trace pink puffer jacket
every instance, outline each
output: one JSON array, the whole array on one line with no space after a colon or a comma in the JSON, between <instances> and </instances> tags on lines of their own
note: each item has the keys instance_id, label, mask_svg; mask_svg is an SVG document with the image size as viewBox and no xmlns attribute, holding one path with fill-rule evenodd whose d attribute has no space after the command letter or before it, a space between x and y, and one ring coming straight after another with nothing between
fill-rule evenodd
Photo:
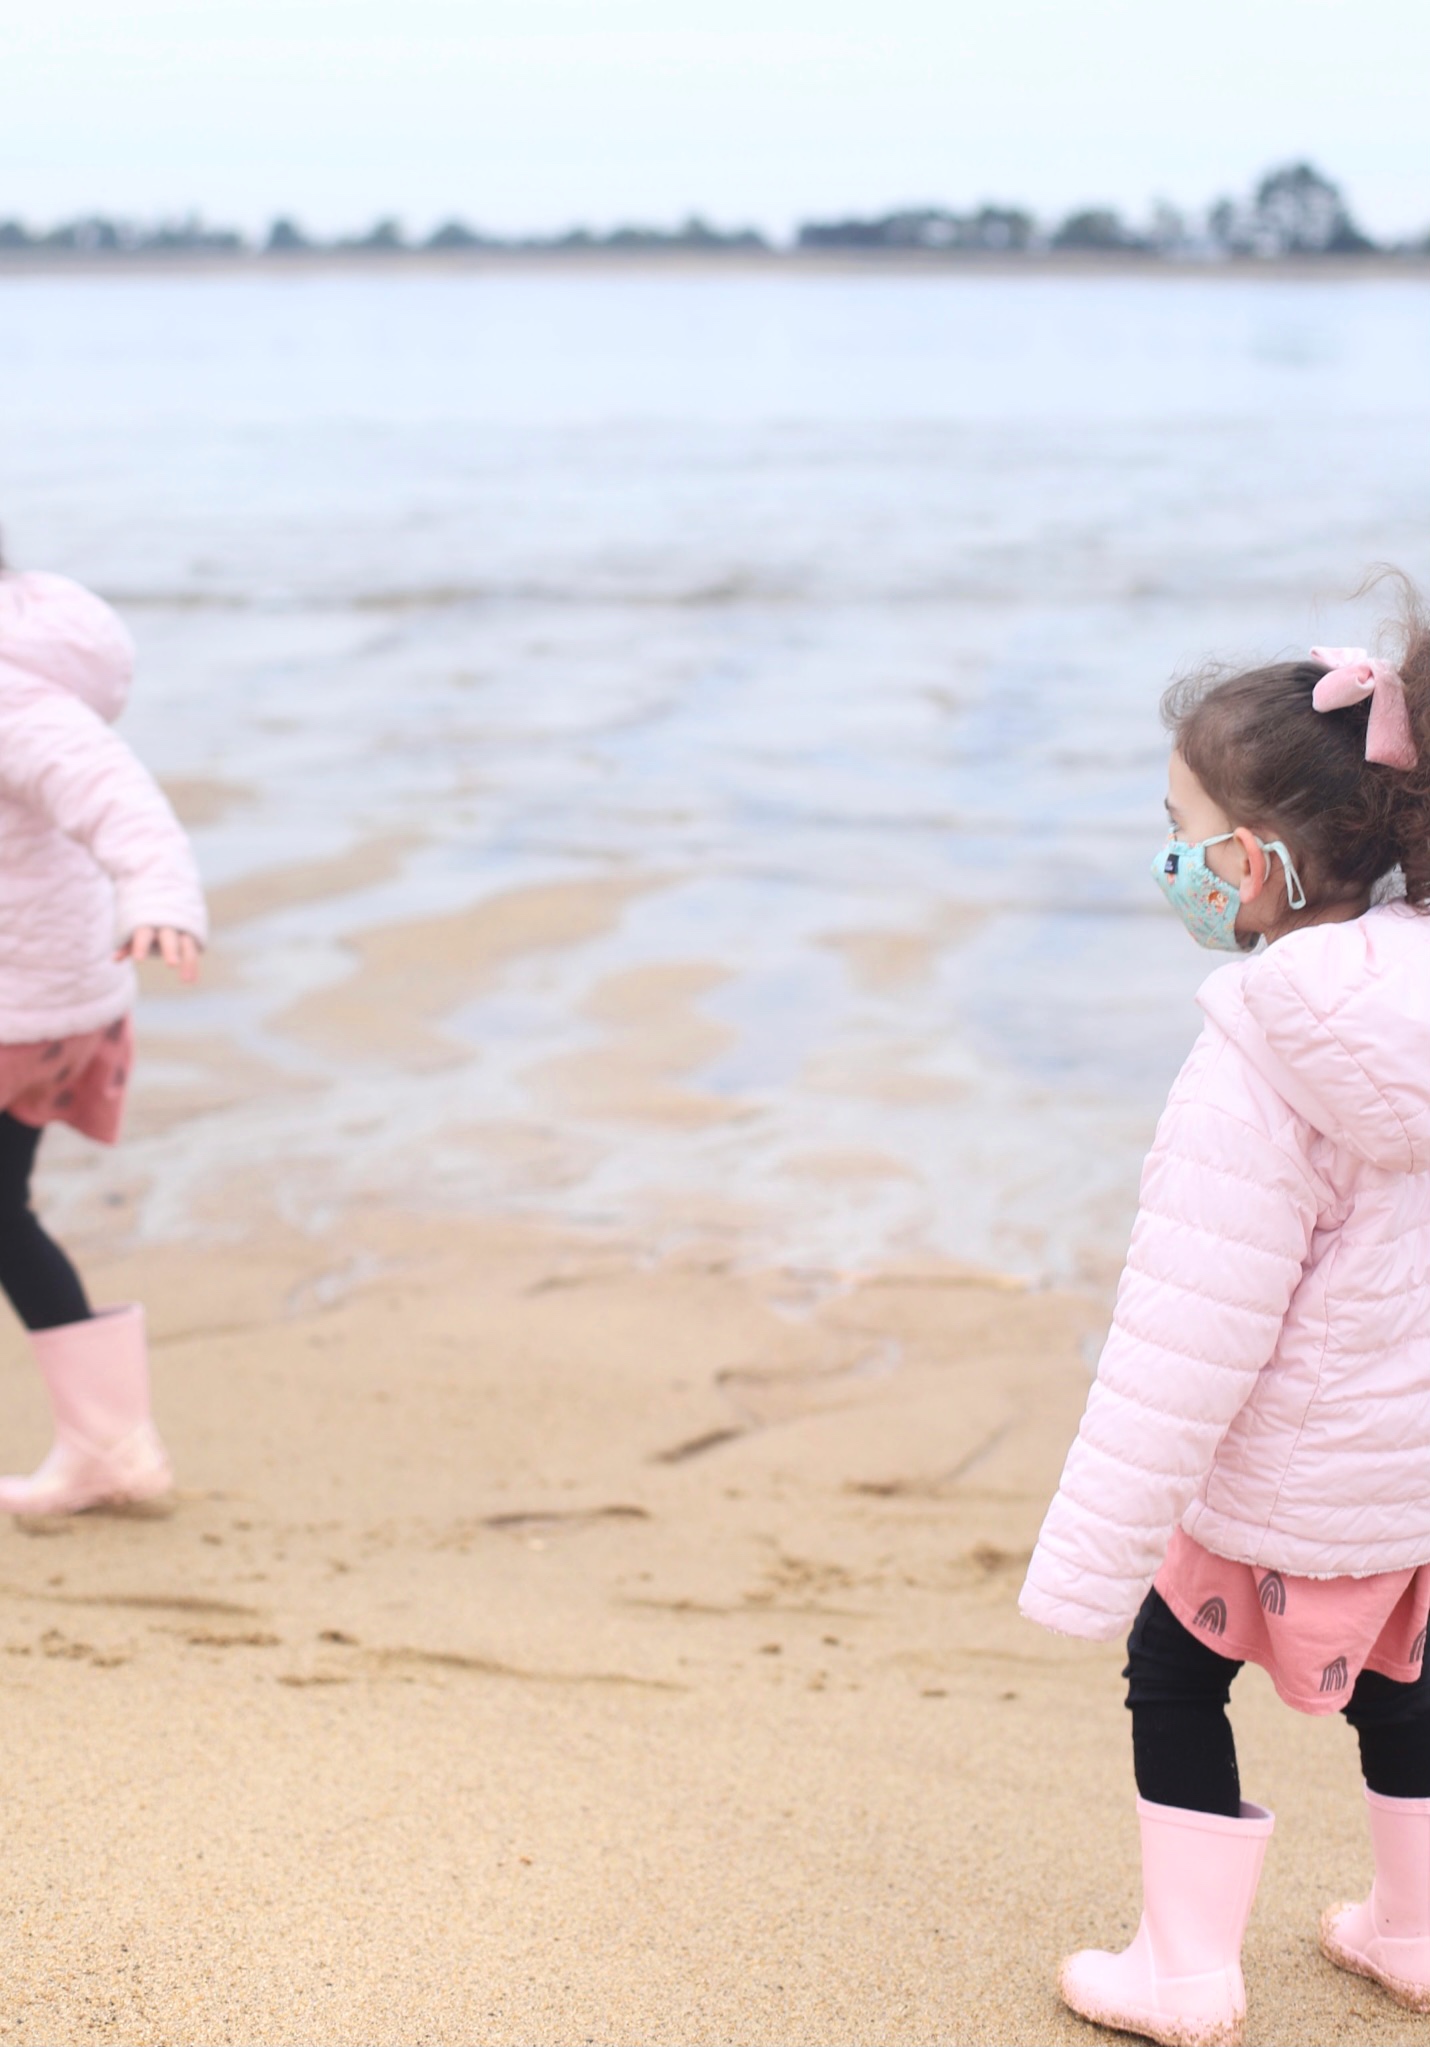
<instances>
[{"instance_id":1,"label":"pink puffer jacket","mask_svg":"<svg viewBox=\"0 0 1430 2047\"><path fill-rule=\"evenodd\" d=\"M24 1043L87 1032L123 1017L135 999L134 971L112 955L139 925L170 926L206 938L204 902L189 844L161 790L125 744L108 727L125 705L133 669L133 644L114 612L95 595L63 577L34 573L0 573L0 1043Z\"/></svg>"},{"instance_id":2,"label":"pink puffer jacket","mask_svg":"<svg viewBox=\"0 0 1430 2047\"><path fill-rule=\"evenodd\" d=\"M1430 920L1402 904L1375 908L1356 921L1308 928L1213 974L1198 991L1206 1027L1174 1086L1143 1174L1141 1206L1095 1386L1032 1560L1020 1602L1024 1614L1060 1632L1102 1640L1120 1635L1137 1611L1177 1524L1215 1554L1303 1576L1363 1576L1430 1562Z\"/></svg>"}]
</instances>

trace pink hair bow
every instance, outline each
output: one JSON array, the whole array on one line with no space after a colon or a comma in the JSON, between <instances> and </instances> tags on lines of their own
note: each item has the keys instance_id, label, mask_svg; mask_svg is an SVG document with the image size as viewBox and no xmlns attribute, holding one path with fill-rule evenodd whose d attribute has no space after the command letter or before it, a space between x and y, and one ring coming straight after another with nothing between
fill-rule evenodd
<instances>
[{"instance_id":1,"label":"pink hair bow","mask_svg":"<svg viewBox=\"0 0 1430 2047\"><path fill-rule=\"evenodd\" d=\"M1398 671L1388 662L1371 658L1364 648L1312 647L1311 659L1328 663L1330 671L1317 682L1312 696L1313 708L1319 712L1335 711L1371 698L1365 759L1405 771L1418 765L1418 754L1412 734L1403 681Z\"/></svg>"}]
</instances>

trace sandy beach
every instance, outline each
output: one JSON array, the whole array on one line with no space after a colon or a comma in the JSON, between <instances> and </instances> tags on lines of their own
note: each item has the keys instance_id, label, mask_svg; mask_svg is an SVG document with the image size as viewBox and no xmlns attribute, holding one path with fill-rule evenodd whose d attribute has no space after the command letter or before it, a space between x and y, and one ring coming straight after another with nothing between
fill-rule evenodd
<instances>
[{"instance_id":1,"label":"sandy beach","mask_svg":"<svg viewBox=\"0 0 1430 2047\"><path fill-rule=\"evenodd\" d=\"M5 540L15 558L77 573L121 605L141 648L125 737L167 783L209 879L216 935L196 994L147 978L128 1131L113 1154L57 1130L42 1153L41 1206L103 1302L143 1298L179 1493L170 1515L0 1527L0 1707L8 1766L0 2040L405 2046L1090 2042L1053 1988L1062 1952L1131 1935L1139 1875L1121 1651L1054 1640L1016 1617L1019 1579L1086 1393L1155 1115L1194 1031L1198 957L1148 884L1166 766L1156 692L1198 649L1365 640L1365 618L1335 601L1370 547L1413 564L1423 543L1421 419L1430 300L1410 283L1026 278L536 275L13 278ZM1291 1715L1252 1670L1234 1705L1246 1790L1279 1815L1247 1949L1251 2047L1414 2041L1425 2027L1316 1956L1319 1908L1369 1882L1357 1758L1348 1729ZM42 1400L17 1327L0 1324L0 1460L24 1470L45 1448Z\"/></svg>"},{"instance_id":2,"label":"sandy beach","mask_svg":"<svg viewBox=\"0 0 1430 2047\"><path fill-rule=\"evenodd\" d=\"M1051 1639L1015 1616L1018 1580L1080 1405L1105 1302L931 1259L850 1272L745 1268L714 1244L658 1255L639 1236L398 1210L373 1197L300 1230L280 1219L262 1159L228 1178L224 1211L172 1243L131 1241L123 1152L107 1161L71 1238L101 1297L150 1303L159 1409L182 1476L172 1514L21 1525L0 1531L0 1695L9 1767L0 2035L29 2042L860 2042L1055 2043L1096 2037L1058 2005L1052 1974L1065 1947L1129 1935L1138 1903L1132 1794L1117 1652ZM1252 1671L1236 1702L1245 1784L1280 1816L1248 1949L1252 2042L1412 2041L1422 2025L1316 1957L1316 1911L1368 1877L1351 1736L1284 1711ZM291 1020L335 1049L421 1065L443 1051L442 1008L525 951L560 951L613 907L588 891L552 892L464 929L462 985L453 983L451 933L375 931L352 951L352 980ZM221 1109L234 1087L233 1048L195 1038L183 1087L140 1080L137 1125ZM668 1032L624 1033L626 1112L690 1115L670 1077L684 1056ZM0 1357L0 1436L19 1459L44 1447L41 1402L15 1333ZM301 887L273 875L219 905L224 924ZM605 1085L611 1055L598 1044L564 1086ZM421 991L399 1031L395 988ZM240 1070L250 1100L277 1082Z\"/></svg>"}]
</instances>

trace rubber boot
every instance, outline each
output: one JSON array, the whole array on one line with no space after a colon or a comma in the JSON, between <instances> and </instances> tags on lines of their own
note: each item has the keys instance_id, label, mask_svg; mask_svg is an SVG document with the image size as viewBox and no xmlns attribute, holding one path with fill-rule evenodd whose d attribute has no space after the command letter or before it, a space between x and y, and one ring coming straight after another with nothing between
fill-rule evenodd
<instances>
[{"instance_id":1,"label":"rubber boot","mask_svg":"<svg viewBox=\"0 0 1430 2047\"><path fill-rule=\"evenodd\" d=\"M1365 1793L1376 1873L1370 1895L1364 1902L1329 1907L1321 1917L1320 1938L1321 1951L1337 1966L1377 1982L1398 2005L1416 2012L1430 2012L1430 1799L1390 1798L1367 1789Z\"/></svg>"},{"instance_id":2,"label":"rubber boot","mask_svg":"<svg viewBox=\"0 0 1430 2047\"><path fill-rule=\"evenodd\" d=\"M37 1516L75 1513L91 1507L151 1501L172 1488L173 1478L168 1456L151 1420L148 1362L143 1307L130 1305L98 1312L92 1319L30 1334L30 1341L48 1393L54 1428L54 1446L31 1476L0 1478L0 1511Z\"/></svg>"},{"instance_id":3,"label":"rubber boot","mask_svg":"<svg viewBox=\"0 0 1430 2047\"><path fill-rule=\"evenodd\" d=\"M1143 1910L1136 1937L1122 1954L1085 1950L1066 1959L1058 1982L1064 2001L1081 2016L1110 2029L1141 2034L1168 2047L1240 2047L1245 2017L1245 1993L1240 1961L1242 1943L1274 1820L1264 1808L1243 1802L1239 1819L1137 1800L1142 1842Z\"/></svg>"}]
</instances>

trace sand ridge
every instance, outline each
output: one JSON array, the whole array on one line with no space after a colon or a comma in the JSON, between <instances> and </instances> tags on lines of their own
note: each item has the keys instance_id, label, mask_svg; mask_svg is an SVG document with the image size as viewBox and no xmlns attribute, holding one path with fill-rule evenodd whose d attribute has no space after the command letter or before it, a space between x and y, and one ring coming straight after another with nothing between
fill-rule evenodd
<instances>
[{"instance_id":1,"label":"sand ridge","mask_svg":"<svg viewBox=\"0 0 1430 2047\"><path fill-rule=\"evenodd\" d=\"M356 960L350 975L332 988L315 991L293 1003L277 1021L284 1032L323 1048L387 1060L400 1067L447 1064L463 1056L460 1046L440 1029L440 1020L488 986L508 963L526 954L569 946L610 929L630 899L660 884L654 876L632 876L528 886L488 896L469 909L434 918L415 918L376 926L354 935L346 944Z\"/></svg>"}]
</instances>

